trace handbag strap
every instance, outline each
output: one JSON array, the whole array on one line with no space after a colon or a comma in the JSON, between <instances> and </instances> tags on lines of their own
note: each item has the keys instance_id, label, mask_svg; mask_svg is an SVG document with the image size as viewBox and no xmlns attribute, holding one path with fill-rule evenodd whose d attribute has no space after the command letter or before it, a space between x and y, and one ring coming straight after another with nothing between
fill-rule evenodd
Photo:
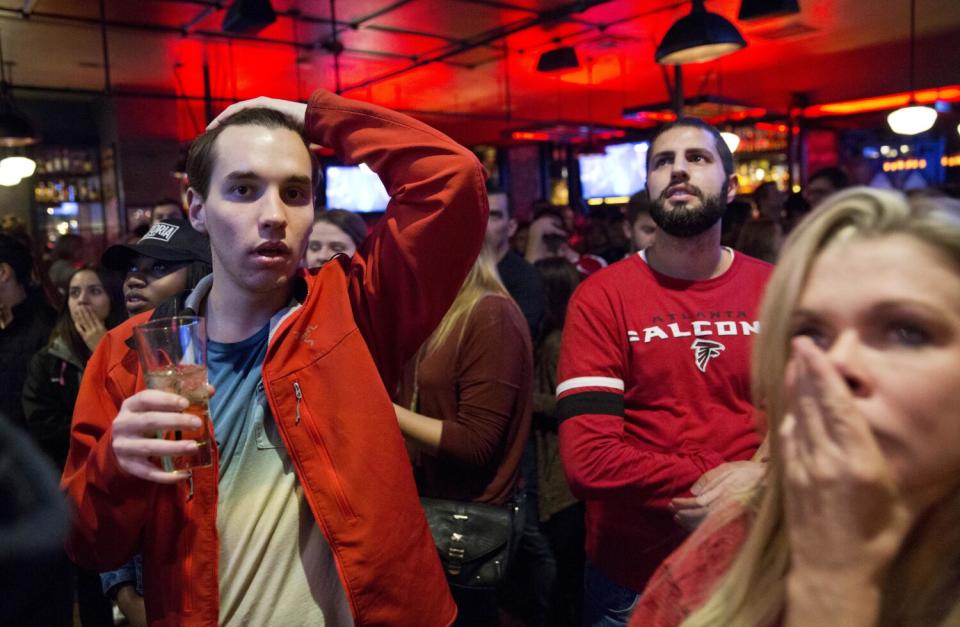
<instances>
[{"instance_id":1,"label":"handbag strap","mask_svg":"<svg viewBox=\"0 0 960 627\"><path fill-rule=\"evenodd\" d=\"M414 359L413 382L413 391L408 409L412 412L419 413L419 368L422 358L426 341L418 350Z\"/></svg>"}]
</instances>

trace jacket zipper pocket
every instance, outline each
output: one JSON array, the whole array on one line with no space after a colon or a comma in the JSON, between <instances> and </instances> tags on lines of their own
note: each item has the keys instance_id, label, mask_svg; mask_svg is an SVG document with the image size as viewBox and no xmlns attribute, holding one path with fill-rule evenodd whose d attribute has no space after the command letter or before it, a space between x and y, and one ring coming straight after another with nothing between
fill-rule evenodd
<instances>
[{"instance_id":1,"label":"jacket zipper pocket","mask_svg":"<svg viewBox=\"0 0 960 627\"><path fill-rule=\"evenodd\" d=\"M311 421L307 421L307 431L316 446L318 453L323 456L338 505L342 515L349 520L354 520L356 515L349 503L333 463L332 457L327 446L316 425ZM301 406L303 395L299 382L294 382L293 387L296 400L295 423L299 425L302 417ZM303 411L308 411L305 405Z\"/></svg>"},{"instance_id":2,"label":"jacket zipper pocket","mask_svg":"<svg viewBox=\"0 0 960 627\"><path fill-rule=\"evenodd\" d=\"M294 382L293 384L296 400L295 424L299 425L301 421L301 402L303 398L302 394L301 389L298 382Z\"/></svg>"}]
</instances>

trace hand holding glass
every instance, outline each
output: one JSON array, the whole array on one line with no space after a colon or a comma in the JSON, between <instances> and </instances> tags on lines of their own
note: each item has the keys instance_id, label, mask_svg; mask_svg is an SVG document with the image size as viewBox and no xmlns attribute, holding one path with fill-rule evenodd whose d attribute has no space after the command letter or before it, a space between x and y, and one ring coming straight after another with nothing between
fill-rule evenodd
<instances>
[{"instance_id":1,"label":"hand holding glass","mask_svg":"<svg viewBox=\"0 0 960 627\"><path fill-rule=\"evenodd\" d=\"M158 433L158 437L175 440L190 439L197 441L198 449L196 454L161 457L164 470L170 471L209 466L212 462L212 426L209 418L206 358L206 336L204 319L196 316L181 316L154 320L134 328L134 336L147 388L178 394L186 399L190 404L183 412L197 416L203 421L199 429Z\"/></svg>"}]
</instances>

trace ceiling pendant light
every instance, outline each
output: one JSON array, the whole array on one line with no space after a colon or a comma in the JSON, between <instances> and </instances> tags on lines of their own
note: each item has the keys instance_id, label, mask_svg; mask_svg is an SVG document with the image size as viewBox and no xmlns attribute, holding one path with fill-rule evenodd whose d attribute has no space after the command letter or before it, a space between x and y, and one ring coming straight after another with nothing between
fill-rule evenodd
<instances>
[{"instance_id":1,"label":"ceiling pendant light","mask_svg":"<svg viewBox=\"0 0 960 627\"><path fill-rule=\"evenodd\" d=\"M915 135L929 130L934 124L938 115L936 111L931 107L919 105L909 105L896 110L890 113L887 118L888 123L891 129L896 133L902 135Z\"/></svg>"},{"instance_id":2,"label":"ceiling pendant light","mask_svg":"<svg viewBox=\"0 0 960 627\"><path fill-rule=\"evenodd\" d=\"M27 178L33 175L36 169L36 162L28 157L22 156L11 156L0 160L0 171L10 172L21 178Z\"/></svg>"},{"instance_id":3,"label":"ceiling pendant light","mask_svg":"<svg viewBox=\"0 0 960 627\"><path fill-rule=\"evenodd\" d=\"M13 147L25 146L38 143L40 139L31 121L16 108L6 79L5 64L2 52L2 42L0 42L0 146Z\"/></svg>"},{"instance_id":4,"label":"ceiling pendant light","mask_svg":"<svg viewBox=\"0 0 960 627\"><path fill-rule=\"evenodd\" d=\"M656 61L661 64L682 64L707 62L737 51L748 45L735 26L721 15L707 11L704 6L704 0L692 0L691 12L672 25L657 48L655 55Z\"/></svg>"},{"instance_id":5,"label":"ceiling pendant light","mask_svg":"<svg viewBox=\"0 0 960 627\"><path fill-rule=\"evenodd\" d=\"M720 134L725 143L728 147L731 153L735 153L740 143L740 138L736 133L728 131L724 131L720 133Z\"/></svg>"},{"instance_id":6,"label":"ceiling pendant light","mask_svg":"<svg viewBox=\"0 0 960 627\"><path fill-rule=\"evenodd\" d=\"M892 131L901 135L915 135L929 130L937 120L937 113L935 109L927 106L917 105L915 99L915 65L914 61L915 51L915 0L911 0L910 5L909 71L910 99L907 105L890 113L887 118L888 123Z\"/></svg>"},{"instance_id":7,"label":"ceiling pendant light","mask_svg":"<svg viewBox=\"0 0 960 627\"><path fill-rule=\"evenodd\" d=\"M19 184L22 178L13 169L0 167L0 186L9 187L15 186Z\"/></svg>"}]
</instances>

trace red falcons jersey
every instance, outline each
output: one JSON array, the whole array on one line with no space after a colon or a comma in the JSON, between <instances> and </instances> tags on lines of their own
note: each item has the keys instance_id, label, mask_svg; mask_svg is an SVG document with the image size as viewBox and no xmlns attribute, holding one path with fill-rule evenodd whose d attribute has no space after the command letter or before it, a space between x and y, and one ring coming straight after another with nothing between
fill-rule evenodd
<instances>
[{"instance_id":1,"label":"red falcons jersey","mask_svg":"<svg viewBox=\"0 0 960 627\"><path fill-rule=\"evenodd\" d=\"M686 537L674 520L667 506L674 497L689 496L689 488L703 473L725 462L750 459L761 441L750 396L750 356L753 337L760 331L756 312L772 266L736 252L730 268L717 278L701 281L678 280L653 271L639 253L595 274L578 287L570 302L564 330L557 389L561 456L572 491L587 502L587 555L607 577L638 592L662 560Z\"/></svg>"}]
</instances>

